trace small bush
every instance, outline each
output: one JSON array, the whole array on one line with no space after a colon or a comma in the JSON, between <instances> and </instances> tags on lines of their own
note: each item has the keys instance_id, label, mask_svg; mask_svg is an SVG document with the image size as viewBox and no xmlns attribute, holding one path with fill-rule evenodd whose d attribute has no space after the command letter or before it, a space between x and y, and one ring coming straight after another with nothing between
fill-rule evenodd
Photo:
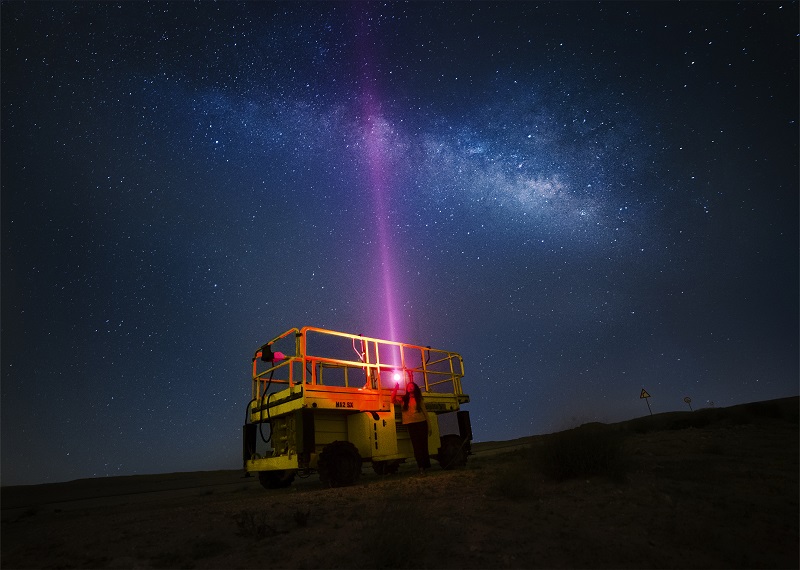
<instances>
[{"instance_id":1,"label":"small bush","mask_svg":"<svg viewBox=\"0 0 800 570\"><path fill-rule=\"evenodd\" d=\"M754 417L759 418L784 419L784 411L780 404L774 401L766 401L762 402L757 402L751 403L745 406L746 410L751 413Z\"/></svg>"},{"instance_id":2,"label":"small bush","mask_svg":"<svg viewBox=\"0 0 800 570\"><path fill-rule=\"evenodd\" d=\"M150 557L150 565L155 568L174 569L194 569L196 561L225 555L232 549L231 545L223 541L211 539L197 539L158 553ZM108 567L107 563L99 567Z\"/></svg>"},{"instance_id":3,"label":"small bush","mask_svg":"<svg viewBox=\"0 0 800 570\"><path fill-rule=\"evenodd\" d=\"M710 455L725 455L725 448L718 442L713 442L706 445L702 450L703 453Z\"/></svg>"},{"instance_id":4,"label":"small bush","mask_svg":"<svg viewBox=\"0 0 800 570\"><path fill-rule=\"evenodd\" d=\"M417 552L409 556L409 549L408 540L405 532L392 532L377 532L374 537L364 543L364 553L373 560L373 567L379 569L418 568L423 547L422 539L419 539L416 546ZM419 537L434 536L435 528L429 517L419 515L423 509L423 502L414 497L399 493L393 493L387 496L385 505L380 508L386 520L391 522L394 529L406 529Z\"/></svg>"},{"instance_id":5,"label":"small bush","mask_svg":"<svg viewBox=\"0 0 800 570\"><path fill-rule=\"evenodd\" d=\"M706 427L710 425L713 419L709 413L705 413L703 409L698 411L687 413L671 421L668 426L668 429L673 430L680 430L692 428L697 429Z\"/></svg>"},{"instance_id":6,"label":"small bush","mask_svg":"<svg viewBox=\"0 0 800 570\"><path fill-rule=\"evenodd\" d=\"M92 569L99 569L108 568L111 560L107 557L103 556L97 557L88 557L80 564L81 568Z\"/></svg>"},{"instance_id":7,"label":"small bush","mask_svg":"<svg viewBox=\"0 0 800 570\"><path fill-rule=\"evenodd\" d=\"M538 452L537 465L544 475L559 481L575 478L598 476L606 476L615 480L625 480L627 468L621 445L622 437L610 429L593 426L589 428L578 428L554 434L547 437Z\"/></svg>"},{"instance_id":8,"label":"small bush","mask_svg":"<svg viewBox=\"0 0 800 570\"><path fill-rule=\"evenodd\" d=\"M499 457L497 461L500 465L497 473L492 480L488 490L494 496L512 501L529 500L538 497L534 479L530 476L535 464L535 457L531 449L523 449ZM513 460L509 461L503 456L510 456L513 455Z\"/></svg>"},{"instance_id":9,"label":"small bush","mask_svg":"<svg viewBox=\"0 0 800 570\"><path fill-rule=\"evenodd\" d=\"M238 527L238 534L241 536L248 536L259 540L282 533L267 522L267 512L243 511L234 517Z\"/></svg>"},{"instance_id":10,"label":"small bush","mask_svg":"<svg viewBox=\"0 0 800 570\"><path fill-rule=\"evenodd\" d=\"M214 540L196 540L189 546L190 556L193 560L197 560L216 557L225 554L231 550L232 546L224 541Z\"/></svg>"},{"instance_id":11,"label":"small bush","mask_svg":"<svg viewBox=\"0 0 800 570\"><path fill-rule=\"evenodd\" d=\"M299 510L294 512L294 518L293 516L295 522L298 527L307 527L308 521L310 515L310 511L301 511Z\"/></svg>"},{"instance_id":12,"label":"small bush","mask_svg":"<svg viewBox=\"0 0 800 570\"><path fill-rule=\"evenodd\" d=\"M190 568L194 565L177 553L172 551L162 551L150 558L150 564L153 568L164 569Z\"/></svg>"}]
</instances>

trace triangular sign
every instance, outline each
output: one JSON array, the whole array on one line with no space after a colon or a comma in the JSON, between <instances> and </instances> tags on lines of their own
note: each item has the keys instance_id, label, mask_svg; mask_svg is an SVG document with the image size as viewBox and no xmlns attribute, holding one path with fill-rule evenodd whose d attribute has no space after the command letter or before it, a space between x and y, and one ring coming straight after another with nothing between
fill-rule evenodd
<instances>
[{"instance_id":1,"label":"triangular sign","mask_svg":"<svg viewBox=\"0 0 800 570\"><path fill-rule=\"evenodd\" d=\"M650 396L645 389L642 389L640 396L640 399L649 398Z\"/></svg>"}]
</instances>

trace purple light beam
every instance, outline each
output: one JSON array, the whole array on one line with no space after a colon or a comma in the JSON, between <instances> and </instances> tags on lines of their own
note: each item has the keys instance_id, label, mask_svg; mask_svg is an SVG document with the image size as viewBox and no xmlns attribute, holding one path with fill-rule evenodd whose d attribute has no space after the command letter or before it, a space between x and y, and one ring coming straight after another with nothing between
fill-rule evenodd
<instances>
[{"instance_id":1,"label":"purple light beam","mask_svg":"<svg viewBox=\"0 0 800 570\"><path fill-rule=\"evenodd\" d=\"M356 19L358 28L356 32L358 51L356 61L360 61L361 77L361 117L368 171L368 180L374 202L374 212L381 272L389 331L389 340L398 341L397 320L398 315L395 305L395 294L398 283L393 275L393 247L389 225L390 210L387 205L391 191L389 176L390 165L388 158L391 152L388 126L382 117L381 108L376 90L376 75L373 63L374 53L378 49L371 28L372 16L369 3L355 3L359 12Z\"/></svg>"},{"instance_id":2,"label":"purple light beam","mask_svg":"<svg viewBox=\"0 0 800 570\"><path fill-rule=\"evenodd\" d=\"M393 247L391 233L389 229L390 217L387 201L391 190L387 175L389 168L387 157L389 150L385 134L386 126L382 121L372 94L366 94L363 110L363 125L370 187L374 201L374 207L380 263L386 306L386 315L388 320L390 340L398 341L395 301L395 290L397 283L393 273Z\"/></svg>"}]
</instances>

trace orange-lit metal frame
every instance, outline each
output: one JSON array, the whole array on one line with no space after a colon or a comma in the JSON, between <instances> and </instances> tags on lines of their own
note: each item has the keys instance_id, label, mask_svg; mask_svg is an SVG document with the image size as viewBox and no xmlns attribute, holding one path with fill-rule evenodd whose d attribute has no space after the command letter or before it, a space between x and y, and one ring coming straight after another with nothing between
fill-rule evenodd
<instances>
[{"instance_id":1,"label":"orange-lit metal frame","mask_svg":"<svg viewBox=\"0 0 800 570\"><path fill-rule=\"evenodd\" d=\"M292 388L299 384L312 390L333 389L322 382L322 371L326 368L337 368L344 371L344 388L357 391L390 389L393 385L384 379L384 373L397 370L410 371L417 378L421 378L420 387L425 393L464 396L461 383L464 372L463 358L457 353L433 348L334 331L315 327L291 328L265 344L271 346L294 335L294 353L279 362L272 362L263 370L258 370L262 354L260 349L253 355L252 396L256 401L262 399L268 384L285 384ZM309 338L311 334L346 339L361 345L363 360L357 360L333 357L316 352ZM382 360L382 354L394 352L400 361ZM354 372L358 372L362 381L356 384L351 378Z\"/></svg>"}]
</instances>

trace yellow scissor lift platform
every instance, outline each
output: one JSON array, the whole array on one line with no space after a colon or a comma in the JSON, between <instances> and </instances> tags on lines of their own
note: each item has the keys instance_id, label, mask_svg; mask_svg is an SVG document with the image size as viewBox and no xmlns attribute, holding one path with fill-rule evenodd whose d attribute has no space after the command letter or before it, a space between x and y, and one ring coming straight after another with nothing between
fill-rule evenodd
<instances>
[{"instance_id":1,"label":"yellow scissor lift platform","mask_svg":"<svg viewBox=\"0 0 800 570\"><path fill-rule=\"evenodd\" d=\"M378 474L395 472L401 463L414 456L410 439L401 421L400 408L392 403L391 393L396 383L400 383L402 395L409 375L420 387L429 418L428 452L446 469L464 465L470 452L471 428L468 412L460 409L470 398L462 391L463 361L459 353L311 327L290 329L261 346L253 357L252 398L247 407L247 421L243 429L243 450L244 468L248 474L257 473L266 489L289 486L297 473L304 475L316 470L323 482L333 486L351 485L359 478L363 461L370 461ZM458 433L441 434L449 429Z\"/></svg>"}]
</instances>

